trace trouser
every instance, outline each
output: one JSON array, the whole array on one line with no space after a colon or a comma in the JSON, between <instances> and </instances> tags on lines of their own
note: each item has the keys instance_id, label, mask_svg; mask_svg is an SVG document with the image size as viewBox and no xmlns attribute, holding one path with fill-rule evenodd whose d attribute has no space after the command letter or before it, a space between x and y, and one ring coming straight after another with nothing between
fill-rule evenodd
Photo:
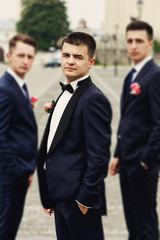
<instances>
[{"instance_id":1,"label":"trouser","mask_svg":"<svg viewBox=\"0 0 160 240\"><path fill-rule=\"evenodd\" d=\"M20 177L16 179L12 179L12 177L0 173L0 240L13 240L15 239L22 216L26 193L28 188L28 176L22 177Z\"/></svg>"},{"instance_id":2,"label":"trouser","mask_svg":"<svg viewBox=\"0 0 160 240\"><path fill-rule=\"evenodd\" d=\"M120 169L120 181L122 197L126 222L129 233L129 240L159 240L158 225L158 218L156 210L157 203L156 200L157 196L158 178L158 168L156 165L152 167L145 171L140 164L134 172L130 174L123 168Z\"/></svg>"},{"instance_id":3,"label":"trouser","mask_svg":"<svg viewBox=\"0 0 160 240\"><path fill-rule=\"evenodd\" d=\"M104 238L103 234L102 221L101 216L97 214L97 212L93 209L89 209L86 215L83 215L80 210L75 200L71 200L63 203L56 204L55 209L55 219L56 227L57 239L60 240L103 240Z\"/></svg>"}]
</instances>

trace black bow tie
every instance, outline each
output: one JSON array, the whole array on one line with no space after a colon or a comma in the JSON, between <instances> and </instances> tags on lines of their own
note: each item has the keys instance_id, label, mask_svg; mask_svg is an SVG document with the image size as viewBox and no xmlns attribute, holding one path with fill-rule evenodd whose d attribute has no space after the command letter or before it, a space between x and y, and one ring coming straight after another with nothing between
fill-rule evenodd
<instances>
[{"instance_id":1,"label":"black bow tie","mask_svg":"<svg viewBox=\"0 0 160 240\"><path fill-rule=\"evenodd\" d=\"M60 81L60 85L62 89L62 91L68 90L66 91L70 91L68 92L73 93L74 92L73 87L69 84L64 84L61 82Z\"/></svg>"}]
</instances>

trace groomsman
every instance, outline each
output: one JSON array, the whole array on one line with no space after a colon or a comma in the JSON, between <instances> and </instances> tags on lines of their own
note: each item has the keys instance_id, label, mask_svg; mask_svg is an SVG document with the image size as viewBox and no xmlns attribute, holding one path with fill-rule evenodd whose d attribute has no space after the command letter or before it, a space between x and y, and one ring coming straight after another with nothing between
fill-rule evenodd
<instances>
[{"instance_id":1,"label":"groomsman","mask_svg":"<svg viewBox=\"0 0 160 240\"><path fill-rule=\"evenodd\" d=\"M154 62L151 56L151 52L153 44L153 29L148 23L141 21L136 21L130 23L126 28L126 38L128 53L133 63L133 67L131 71L125 79L121 99L121 116L118 131L117 145L115 153L115 158L111 161L110 168L110 173L113 175L119 172L120 174L120 181L124 211L127 226L129 233L129 240L159 240L158 222L158 218L156 209L157 205L156 199L157 197L158 177L160 166L160 69Z\"/></svg>"},{"instance_id":2,"label":"groomsman","mask_svg":"<svg viewBox=\"0 0 160 240\"><path fill-rule=\"evenodd\" d=\"M30 36L22 34L18 34L9 41L9 52L7 56L9 63L9 67L0 80L0 240L13 240L15 239L22 216L26 193L28 188L32 182L32 175L35 168L37 151L37 128L25 80L25 76L31 67L34 60L36 44L35 40Z\"/></svg>"}]
</instances>

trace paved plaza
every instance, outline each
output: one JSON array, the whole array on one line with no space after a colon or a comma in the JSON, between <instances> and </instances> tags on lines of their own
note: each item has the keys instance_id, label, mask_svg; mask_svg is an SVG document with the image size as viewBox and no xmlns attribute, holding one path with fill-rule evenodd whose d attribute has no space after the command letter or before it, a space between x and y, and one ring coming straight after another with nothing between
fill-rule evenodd
<instances>
[{"instance_id":1,"label":"paved plaza","mask_svg":"<svg viewBox=\"0 0 160 240\"><path fill-rule=\"evenodd\" d=\"M36 172L35 174L34 181L28 192L23 219L18 233L17 240L56 240L56 237L53 217L48 216L43 212L39 197ZM49 102L56 99L60 92L60 88L58 82L64 79L60 68L45 68L35 65L27 77L28 86L32 96L39 96L38 108L34 109L39 129L39 144L41 139L48 116L48 115L43 109L44 103ZM108 210L108 216L103 217L103 222L105 238L107 240L127 240L127 233L124 220L120 191L118 175L113 177L108 175L106 179L106 191ZM112 155L115 147L116 133L119 116L119 102L122 83L124 78L130 67L118 67L118 76L114 76L114 67L96 67L91 72L92 81L107 95L111 103L113 112L112 127L112 145L111 147ZM6 66L0 64L0 74L1 76ZM160 187L159 185L158 202L160 201ZM160 204L159 202L158 207L159 214L160 212Z\"/></svg>"}]
</instances>

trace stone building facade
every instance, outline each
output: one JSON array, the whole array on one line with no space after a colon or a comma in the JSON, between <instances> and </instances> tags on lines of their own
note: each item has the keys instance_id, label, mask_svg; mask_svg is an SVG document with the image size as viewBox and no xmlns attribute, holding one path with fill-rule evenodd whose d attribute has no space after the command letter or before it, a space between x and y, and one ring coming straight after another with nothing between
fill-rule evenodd
<instances>
[{"instance_id":1,"label":"stone building facade","mask_svg":"<svg viewBox=\"0 0 160 240\"><path fill-rule=\"evenodd\" d=\"M17 20L19 20L20 15L22 8L22 4L23 0L16 0L13 11L13 16L6 18L1 18L1 14L0 17L0 62L2 62L6 61L6 54L8 51L8 42L10 38L16 34L16 24ZM1 11L5 12L5 8L4 10L2 5L1 10Z\"/></svg>"},{"instance_id":2,"label":"stone building facade","mask_svg":"<svg viewBox=\"0 0 160 240\"><path fill-rule=\"evenodd\" d=\"M133 20L140 19L146 21L152 25L154 29L154 39L160 41L160 0L106 0L105 7L105 16L103 30L103 35L102 46L106 41L105 48L103 47L101 48L106 50L108 57L109 55L110 62L117 61L121 63L127 63L128 59L126 50L125 37L125 29L127 24ZM156 54L155 56L158 61L159 58ZM140 7L139 4L137 4L140 3Z\"/></svg>"}]
</instances>

